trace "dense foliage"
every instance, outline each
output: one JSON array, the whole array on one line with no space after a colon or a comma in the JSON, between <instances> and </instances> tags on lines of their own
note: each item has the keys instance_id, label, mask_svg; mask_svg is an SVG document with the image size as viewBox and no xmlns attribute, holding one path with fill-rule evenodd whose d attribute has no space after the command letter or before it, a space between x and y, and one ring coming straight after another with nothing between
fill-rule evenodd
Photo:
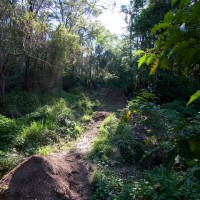
<instances>
[{"instance_id":1,"label":"dense foliage","mask_svg":"<svg viewBox=\"0 0 200 200\"><path fill-rule=\"evenodd\" d=\"M98 167L94 175L93 180L95 185L93 199L172 199L196 199L200 198L199 187L199 163L197 159L199 156L199 152L198 148L199 144L199 124L198 120L199 116L198 112L193 108L185 107L186 102L179 101L175 101L159 106L155 104L155 96L150 93L143 92L136 98L129 102L128 106L122 112L118 114L118 120L113 116L106 119L101 128L101 134L95 142L90 156L93 161L97 163Z\"/></svg>"},{"instance_id":2,"label":"dense foliage","mask_svg":"<svg viewBox=\"0 0 200 200\"><path fill-rule=\"evenodd\" d=\"M21 161L28 156L37 153L42 155L46 155L50 152L60 150L60 149L70 147L70 143L74 141L83 131L85 129L85 125L90 119L94 109L98 104L98 102L91 100L85 93L67 93L63 92L60 96L47 96L45 101L45 96L41 95L29 94L29 96L21 99L20 98L22 94L17 94L20 96L10 96L10 102L11 104L5 112L18 118L13 119L0 115L0 156L1 154L0 163L0 175L2 175ZM13 104L12 98L18 100L17 104ZM16 110L11 109L11 105L16 108ZM31 96L34 101L29 100Z\"/></svg>"}]
</instances>

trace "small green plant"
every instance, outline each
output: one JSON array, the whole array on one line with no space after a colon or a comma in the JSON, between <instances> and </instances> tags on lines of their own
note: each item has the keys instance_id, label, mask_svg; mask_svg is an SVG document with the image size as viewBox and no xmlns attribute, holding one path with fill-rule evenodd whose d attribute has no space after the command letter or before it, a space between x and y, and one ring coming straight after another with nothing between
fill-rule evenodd
<instances>
[{"instance_id":1,"label":"small green plant","mask_svg":"<svg viewBox=\"0 0 200 200\"><path fill-rule=\"evenodd\" d=\"M11 145L12 144L14 139L18 133L20 128L19 126L14 119L11 119L4 116L0 114L0 150L6 149L6 148L8 149Z\"/></svg>"},{"instance_id":2,"label":"small green plant","mask_svg":"<svg viewBox=\"0 0 200 200\"><path fill-rule=\"evenodd\" d=\"M123 184L122 180L117 177L109 170L105 168L103 168L96 171L93 176L94 191L92 199L94 200L109 199L115 199L115 198L120 191L121 191Z\"/></svg>"},{"instance_id":3,"label":"small green plant","mask_svg":"<svg viewBox=\"0 0 200 200\"><path fill-rule=\"evenodd\" d=\"M81 117L81 122L86 123L90 121L91 120L91 116L86 114L87 115L83 115L82 119Z\"/></svg>"},{"instance_id":4,"label":"small green plant","mask_svg":"<svg viewBox=\"0 0 200 200\"><path fill-rule=\"evenodd\" d=\"M20 162L23 160L23 156L19 154L16 150L17 149L12 149L12 151L6 152L0 151L0 177L7 172L13 168Z\"/></svg>"},{"instance_id":5,"label":"small green plant","mask_svg":"<svg viewBox=\"0 0 200 200\"><path fill-rule=\"evenodd\" d=\"M21 146L27 148L37 148L38 146L42 146L53 143L53 141L55 142L58 140L57 135L55 131L48 128L48 125L41 121L42 122L32 122L30 126L24 128L21 134Z\"/></svg>"},{"instance_id":6,"label":"small green plant","mask_svg":"<svg viewBox=\"0 0 200 200\"><path fill-rule=\"evenodd\" d=\"M54 151L54 148L51 146L42 146L44 147L39 147L38 152L37 150L37 154L41 155L46 156L50 153Z\"/></svg>"}]
</instances>

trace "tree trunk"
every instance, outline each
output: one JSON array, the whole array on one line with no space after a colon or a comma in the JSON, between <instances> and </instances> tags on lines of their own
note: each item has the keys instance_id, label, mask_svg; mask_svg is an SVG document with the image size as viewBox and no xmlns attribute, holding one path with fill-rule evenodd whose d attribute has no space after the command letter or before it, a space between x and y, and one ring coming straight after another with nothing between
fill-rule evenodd
<instances>
[{"instance_id":1,"label":"tree trunk","mask_svg":"<svg viewBox=\"0 0 200 200\"><path fill-rule=\"evenodd\" d=\"M5 79L4 70L0 69L0 96L3 100L5 96Z\"/></svg>"},{"instance_id":2,"label":"tree trunk","mask_svg":"<svg viewBox=\"0 0 200 200\"><path fill-rule=\"evenodd\" d=\"M30 80L30 60L31 62L30 56L26 56L25 58L26 58L25 68L24 75L23 90L27 92L31 91L30 90L30 85L31 87Z\"/></svg>"},{"instance_id":3,"label":"tree trunk","mask_svg":"<svg viewBox=\"0 0 200 200\"><path fill-rule=\"evenodd\" d=\"M4 72L5 64L3 52L2 48L0 46L0 98L4 99L5 93L5 76Z\"/></svg>"}]
</instances>

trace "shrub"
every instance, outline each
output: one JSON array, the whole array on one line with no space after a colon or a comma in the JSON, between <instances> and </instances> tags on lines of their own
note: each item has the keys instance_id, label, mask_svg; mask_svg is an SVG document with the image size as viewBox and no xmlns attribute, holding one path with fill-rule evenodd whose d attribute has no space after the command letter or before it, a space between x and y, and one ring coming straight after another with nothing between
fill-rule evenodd
<instances>
[{"instance_id":1,"label":"shrub","mask_svg":"<svg viewBox=\"0 0 200 200\"><path fill-rule=\"evenodd\" d=\"M53 105L52 106L46 105L27 115L26 118L27 122L43 120L51 120L55 123L65 123L65 119L73 119L73 113L71 109L67 107L66 103L64 99L60 99L56 101L55 101Z\"/></svg>"},{"instance_id":2,"label":"shrub","mask_svg":"<svg viewBox=\"0 0 200 200\"><path fill-rule=\"evenodd\" d=\"M101 134L98 138L94 143L93 149L90 156L94 159L108 161L108 157L111 160L117 157L118 162L132 164L138 161L142 158L144 151L143 145L141 143L134 140L131 128L128 124L121 122L117 121L117 119L113 116L109 116L109 117L105 119L100 129Z\"/></svg>"},{"instance_id":3,"label":"shrub","mask_svg":"<svg viewBox=\"0 0 200 200\"><path fill-rule=\"evenodd\" d=\"M123 185L123 184L122 180L112 174L112 172L105 168L103 168L101 169L96 171L93 176L94 191L92 199L94 200L109 199L115 199L115 198L121 189Z\"/></svg>"},{"instance_id":4,"label":"shrub","mask_svg":"<svg viewBox=\"0 0 200 200\"><path fill-rule=\"evenodd\" d=\"M193 179L192 182L184 181L185 175L183 172L179 172L171 171L171 173L167 173L165 168L162 167L158 167L150 171L145 171L144 174L144 179L150 183L154 188L154 192L156 195L158 200L159 199L188 199L195 200L200 198L200 196L199 189L200 189L198 181ZM182 183L184 184L179 184Z\"/></svg>"},{"instance_id":5,"label":"shrub","mask_svg":"<svg viewBox=\"0 0 200 200\"><path fill-rule=\"evenodd\" d=\"M0 150L2 150L10 147L13 142L14 137L15 138L19 131L19 127L16 122L15 120L8 118L7 118L4 116L0 114Z\"/></svg>"},{"instance_id":6,"label":"shrub","mask_svg":"<svg viewBox=\"0 0 200 200\"><path fill-rule=\"evenodd\" d=\"M19 92L12 92L7 94L6 97L6 106L4 112L8 115L12 117L20 117L35 110L42 105L42 99L46 99L40 95L39 97L39 95L32 93L23 92L17 91Z\"/></svg>"},{"instance_id":7,"label":"shrub","mask_svg":"<svg viewBox=\"0 0 200 200\"><path fill-rule=\"evenodd\" d=\"M180 113L181 116L187 117L191 117L196 115L197 113L197 111L191 106L186 106L186 102L178 100L175 100L173 101L162 105L162 108L167 109L171 111L178 111L176 112Z\"/></svg>"},{"instance_id":8,"label":"shrub","mask_svg":"<svg viewBox=\"0 0 200 200\"><path fill-rule=\"evenodd\" d=\"M132 134L131 126L125 123L119 122L114 134L112 135L111 136L111 141L115 147L119 149L120 151L122 162L127 163L134 164L132 163L138 162L140 161L142 157L144 152L144 148L141 142L135 141L133 137L133 132Z\"/></svg>"},{"instance_id":9,"label":"shrub","mask_svg":"<svg viewBox=\"0 0 200 200\"><path fill-rule=\"evenodd\" d=\"M0 151L0 177L2 176L17 165L17 164L23 160L23 156L19 155L14 148L12 151L6 152Z\"/></svg>"},{"instance_id":10,"label":"shrub","mask_svg":"<svg viewBox=\"0 0 200 200\"><path fill-rule=\"evenodd\" d=\"M122 200L126 199L127 200L146 200L150 199L155 200L160 199L164 200L171 199L188 199L195 200L200 198L199 187L199 180L193 180L193 182L189 182L185 181L183 185L180 188L180 184L184 179L184 174L182 173L173 171L170 174L166 173L166 169L162 167L158 167L153 170L149 171L144 171L142 179L135 180L133 177L128 179L118 177L111 171L104 167L105 168L100 168L94 173L93 182L95 187L94 188L93 199L96 200L105 199Z\"/></svg>"},{"instance_id":11,"label":"shrub","mask_svg":"<svg viewBox=\"0 0 200 200\"><path fill-rule=\"evenodd\" d=\"M51 142L56 142L58 139L57 135L55 131L50 129L46 123L42 122L32 122L30 126L24 128L21 135L21 146L22 148L35 149L39 146L43 146L49 144L53 143Z\"/></svg>"}]
</instances>

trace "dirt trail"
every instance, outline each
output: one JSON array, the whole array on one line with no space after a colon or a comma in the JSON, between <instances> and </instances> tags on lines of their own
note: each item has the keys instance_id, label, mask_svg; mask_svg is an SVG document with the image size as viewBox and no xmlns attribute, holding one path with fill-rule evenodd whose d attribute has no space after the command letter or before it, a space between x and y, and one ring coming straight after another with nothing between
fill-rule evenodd
<instances>
[{"instance_id":1,"label":"dirt trail","mask_svg":"<svg viewBox=\"0 0 200 200\"><path fill-rule=\"evenodd\" d=\"M101 125L103 120L109 115L112 113L108 112L96 112L93 117L88 127L88 129L83 136L79 138L75 146L74 150L76 153L85 154L91 150L92 146L93 143L99 132L99 129Z\"/></svg>"},{"instance_id":2,"label":"dirt trail","mask_svg":"<svg viewBox=\"0 0 200 200\"><path fill-rule=\"evenodd\" d=\"M111 112L100 111L95 113L86 131L78 140L75 144L73 150L69 152L52 153L45 157L43 156L35 155L30 157L11 171L0 180L0 200L27 200L31 199L38 200L90 200L92 193L91 175L93 170L92 164L88 161L84 159L84 155L91 150L92 144L98 134L102 122ZM106 98L105 103L101 110L110 110L114 108L122 108L126 102L125 101L125 94L122 98L118 95L121 94L121 90L117 90L108 92L104 98Z\"/></svg>"}]
</instances>

